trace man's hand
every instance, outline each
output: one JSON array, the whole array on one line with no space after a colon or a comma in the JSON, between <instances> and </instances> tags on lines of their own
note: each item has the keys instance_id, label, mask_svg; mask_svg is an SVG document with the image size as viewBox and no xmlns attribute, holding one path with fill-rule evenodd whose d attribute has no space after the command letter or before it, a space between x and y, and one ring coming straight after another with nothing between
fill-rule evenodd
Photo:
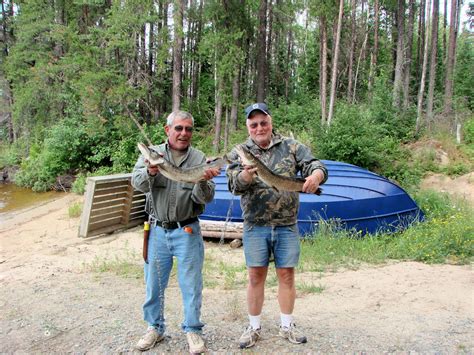
<instances>
[{"instance_id":1,"label":"man's hand","mask_svg":"<svg viewBox=\"0 0 474 355\"><path fill-rule=\"evenodd\" d=\"M159 172L159 170L158 165L150 165L150 162L146 159L144 160L145 164L147 167L147 171L150 176L156 176Z\"/></svg>"},{"instance_id":2,"label":"man's hand","mask_svg":"<svg viewBox=\"0 0 474 355\"><path fill-rule=\"evenodd\" d=\"M218 176L220 172L220 169L216 168L210 168L206 170L205 170L203 178L205 179L203 180L210 180L216 176Z\"/></svg>"},{"instance_id":3,"label":"man's hand","mask_svg":"<svg viewBox=\"0 0 474 355\"><path fill-rule=\"evenodd\" d=\"M324 176L323 172L319 169L317 169L309 176L304 180L306 180L303 186L302 191L306 193L310 193L315 194L318 189L321 181L323 180Z\"/></svg>"},{"instance_id":4,"label":"man's hand","mask_svg":"<svg viewBox=\"0 0 474 355\"><path fill-rule=\"evenodd\" d=\"M238 175L239 177L243 182L248 184L252 182L254 179L256 175L257 169L256 167L247 165L244 165L244 170Z\"/></svg>"}]
</instances>

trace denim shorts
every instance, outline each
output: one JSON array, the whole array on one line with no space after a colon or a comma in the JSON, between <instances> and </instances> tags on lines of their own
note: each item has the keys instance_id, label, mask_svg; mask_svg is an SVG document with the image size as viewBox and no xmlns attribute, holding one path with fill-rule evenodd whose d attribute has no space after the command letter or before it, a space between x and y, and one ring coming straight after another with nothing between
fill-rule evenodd
<instances>
[{"instance_id":1,"label":"denim shorts","mask_svg":"<svg viewBox=\"0 0 474 355\"><path fill-rule=\"evenodd\" d=\"M297 266L299 260L300 250L300 242L297 225L279 226L265 226L249 224L244 224L243 239L244 253L247 267L261 267L268 266L273 256L276 268L292 268Z\"/></svg>"}]
</instances>

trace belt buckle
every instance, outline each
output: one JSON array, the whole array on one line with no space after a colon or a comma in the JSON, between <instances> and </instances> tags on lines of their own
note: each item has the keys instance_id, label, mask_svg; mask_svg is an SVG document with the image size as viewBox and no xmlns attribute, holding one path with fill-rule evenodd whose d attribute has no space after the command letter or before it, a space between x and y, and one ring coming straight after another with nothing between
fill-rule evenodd
<instances>
[{"instance_id":1,"label":"belt buckle","mask_svg":"<svg viewBox=\"0 0 474 355\"><path fill-rule=\"evenodd\" d=\"M162 223L162 227L165 229L173 229L174 222L169 222L163 221Z\"/></svg>"}]
</instances>

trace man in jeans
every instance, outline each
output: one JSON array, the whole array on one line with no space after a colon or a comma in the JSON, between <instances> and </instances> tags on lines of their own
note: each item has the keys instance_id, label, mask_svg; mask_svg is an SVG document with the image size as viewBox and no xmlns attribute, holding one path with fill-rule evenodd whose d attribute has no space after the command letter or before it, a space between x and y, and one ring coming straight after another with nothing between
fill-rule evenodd
<instances>
[{"instance_id":1,"label":"man in jeans","mask_svg":"<svg viewBox=\"0 0 474 355\"><path fill-rule=\"evenodd\" d=\"M209 169L205 171L202 181L196 184L176 182L168 179L160 173L158 166L153 166L141 155L133 169L132 180L133 187L147 195L146 210L150 216L151 229L149 237L147 261L144 267L146 286L146 298L143 307L144 319L148 324L148 330L135 346L139 350L144 351L154 347L156 343L164 339L165 326L164 307L164 296L175 257L178 264L178 279L184 307L184 319L181 327L186 334L191 353L201 353L206 351L205 343L201 336L203 324L200 319L203 286L202 275L204 256L204 249L198 217L204 210L206 204L214 198L215 184L210 180L219 174L219 169ZM204 154L190 146L194 122L192 115L184 111L175 111L168 116L165 131L168 138L165 143L151 148L179 167L186 168L200 164L206 161Z\"/></svg>"},{"instance_id":2,"label":"man in jeans","mask_svg":"<svg viewBox=\"0 0 474 355\"><path fill-rule=\"evenodd\" d=\"M227 171L229 190L236 195L240 195L244 221L243 244L248 273L247 303L250 323L240 338L239 344L242 349L252 347L260 337L261 326L260 321L264 298L264 288L270 259L274 257L278 282L278 299L281 315L280 336L295 344L305 343L307 339L296 327L292 315L296 299L295 278L295 268L299 260L300 246L297 224L297 216L299 204L299 192L278 191L262 182L256 175L256 168L237 163L238 155L234 149L228 157L235 162L228 167ZM313 156L309 148L293 139L283 137L273 132L272 121L267 105L263 103L256 103L246 108L246 122L249 138L243 145L248 149L276 174L295 177L299 171L306 180L303 186L303 192L315 193L320 185L328 179L327 170L323 164Z\"/></svg>"}]
</instances>

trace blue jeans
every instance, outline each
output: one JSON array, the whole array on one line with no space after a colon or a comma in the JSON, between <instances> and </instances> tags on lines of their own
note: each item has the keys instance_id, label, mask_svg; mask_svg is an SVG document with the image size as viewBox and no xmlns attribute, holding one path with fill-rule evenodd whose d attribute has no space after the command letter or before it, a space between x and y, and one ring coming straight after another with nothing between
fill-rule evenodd
<instances>
[{"instance_id":1,"label":"blue jeans","mask_svg":"<svg viewBox=\"0 0 474 355\"><path fill-rule=\"evenodd\" d=\"M261 267L268 266L272 255L273 255L276 268L293 268L297 266L299 260L300 250L300 242L297 225L279 226L265 226L250 224L244 224L243 239L244 252L247 267Z\"/></svg>"},{"instance_id":2,"label":"blue jeans","mask_svg":"<svg viewBox=\"0 0 474 355\"><path fill-rule=\"evenodd\" d=\"M191 233L186 232L183 228L173 229L164 229L160 227L151 227L148 248L148 264L145 262L144 271L146 286L146 299L143 306L144 320L161 334L165 332L164 306L165 294L173 264L173 257L177 259L178 281L182 296L184 311L184 320L182 324L183 331L199 333L204 325L200 320L203 287L202 272L204 257L204 246L198 221L189 225L192 229Z\"/></svg>"}]
</instances>

